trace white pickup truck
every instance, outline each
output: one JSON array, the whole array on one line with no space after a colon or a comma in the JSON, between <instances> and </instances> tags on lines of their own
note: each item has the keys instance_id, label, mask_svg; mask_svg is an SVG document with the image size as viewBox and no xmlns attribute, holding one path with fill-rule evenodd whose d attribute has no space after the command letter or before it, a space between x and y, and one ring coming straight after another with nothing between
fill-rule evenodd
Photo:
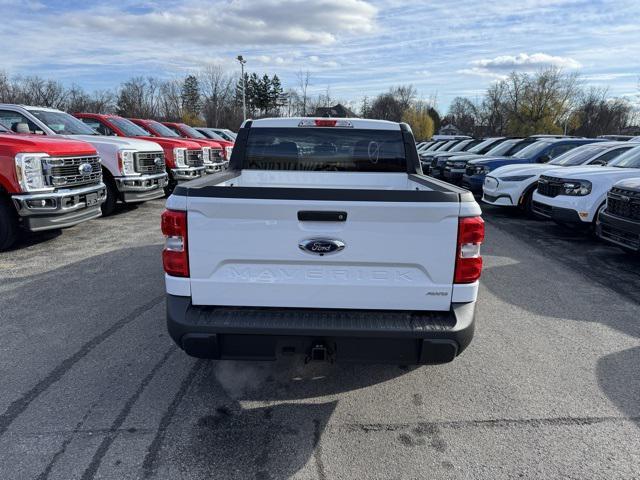
<instances>
[{"instance_id":1,"label":"white pickup truck","mask_svg":"<svg viewBox=\"0 0 640 480\"><path fill-rule=\"evenodd\" d=\"M302 355L308 360L329 360L405 364L428 364L450 362L470 344L474 329L474 313L482 262L479 249L485 235L480 207L470 192L423 175L412 132L407 124L361 119L291 118L246 121L237 135L229 170L177 186L161 219L166 242L162 257L166 276L168 330L175 342L190 355L203 358L269 360L285 355Z\"/></svg>"}]
</instances>

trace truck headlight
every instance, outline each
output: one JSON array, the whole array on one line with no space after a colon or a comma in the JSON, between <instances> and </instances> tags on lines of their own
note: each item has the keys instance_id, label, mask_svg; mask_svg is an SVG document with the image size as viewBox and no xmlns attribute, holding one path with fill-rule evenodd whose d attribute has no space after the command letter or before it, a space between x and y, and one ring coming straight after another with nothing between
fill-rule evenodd
<instances>
[{"instance_id":1,"label":"truck headlight","mask_svg":"<svg viewBox=\"0 0 640 480\"><path fill-rule=\"evenodd\" d=\"M225 154L225 160L230 160L232 154L233 148L232 146L228 146L224 148Z\"/></svg>"},{"instance_id":2,"label":"truck headlight","mask_svg":"<svg viewBox=\"0 0 640 480\"><path fill-rule=\"evenodd\" d=\"M135 171L135 155L136 151L132 150L118 150L118 167L122 175L139 175L139 173Z\"/></svg>"},{"instance_id":3,"label":"truck headlight","mask_svg":"<svg viewBox=\"0 0 640 480\"><path fill-rule=\"evenodd\" d=\"M500 181L509 182L517 182L524 181L526 180L534 177L534 175L523 175L519 176L514 176L498 177Z\"/></svg>"},{"instance_id":4,"label":"truck headlight","mask_svg":"<svg viewBox=\"0 0 640 480\"><path fill-rule=\"evenodd\" d=\"M174 148L173 152L174 154L174 160L176 164L176 166L181 167L185 167L187 166L186 161L186 148Z\"/></svg>"},{"instance_id":5,"label":"truck headlight","mask_svg":"<svg viewBox=\"0 0 640 480\"><path fill-rule=\"evenodd\" d=\"M44 153L18 153L15 157L16 176L23 192L50 191L54 189L47 185L43 167L43 159L50 156Z\"/></svg>"},{"instance_id":6,"label":"truck headlight","mask_svg":"<svg viewBox=\"0 0 640 480\"><path fill-rule=\"evenodd\" d=\"M478 165L476 167L475 165L473 171L475 175L483 175L489 173L491 170L490 166Z\"/></svg>"},{"instance_id":7,"label":"truck headlight","mask_svg":"<svg viewBox=\"0 0 640 480\"><path fill-rule=\"evenodd\" d=\"M211 148L209 147L202 147L203 162L206 163L211 163Z\"/></svg>"},{"instance_id":8,"label":"truck headlight","mask_svg":"<svg viewBox=\"0 0 640 480\"><path fill-rule=\"evenodd\" d=\"M585 196L590 194L592 190L592 186L591 182L584 180L576 180L574 181L565 181L562 185L562 194L572 196Z\"/></svg>"}]
</instances>

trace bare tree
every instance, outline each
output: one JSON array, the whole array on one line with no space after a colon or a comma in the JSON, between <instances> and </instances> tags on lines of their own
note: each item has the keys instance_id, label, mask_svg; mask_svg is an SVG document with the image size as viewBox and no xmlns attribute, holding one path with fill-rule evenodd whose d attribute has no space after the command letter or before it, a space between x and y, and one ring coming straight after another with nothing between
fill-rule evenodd
<instances>
[{"instance_id":1,"label":"bare tree","mask_svg":"<svg viewBox=\"0 0 640 480\"><path fill-rule=\"evenodd\" d=\"M204 115L207 125L218 127L226 106L233 101L234 87L236 79L230 75L226 74L220 65L208 65L199 75L201 90L204 100Z\"/></svg>"},{"instance_id":2,"label":"bare tree","mask_svg":"<svg viewBox=\"0 0 640 480\"><path fill-rule=\"evenodd\" d=\"M301 116L307 116L308 93L308 89L311 84L311 75L309 71L299 71L297 75L298 85L300 89L301 105Z\"/></svg>"},{"instance_id":3,"label":"bare tree","mask_svg":"<svg viewBox=\"0 0 640 480\"><path fill-rule=\"evenodd\" d=\"M633 109L631 105L628 101L617 98L609 98L609 94L608 89L598 88L592 87L581 95L571 118L571 122L575 127L571 132L577 135L591 137L606 134L618 134L622 133L622 129L631 123Z\"/></svg>"}]
</instances>

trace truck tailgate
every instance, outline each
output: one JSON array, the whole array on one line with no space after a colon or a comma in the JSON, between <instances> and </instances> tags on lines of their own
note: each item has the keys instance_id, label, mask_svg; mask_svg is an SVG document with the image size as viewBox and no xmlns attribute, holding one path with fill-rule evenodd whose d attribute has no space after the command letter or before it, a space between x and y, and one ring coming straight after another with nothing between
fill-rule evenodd
<instances>
[{"instance_id":1,"label":"truck tailgate","mask_svg":"<svg viewBox=\"0 0 640 480\"><path fill-rule=\"evenodd\" d=\"M458 202L400 202L280 200L240 198L216 198L189 196L188 201L188 240L192 301L193 305L204 305L411 310L449 310L451 302L459 208ZM314 239L338 241L345 245L342 250L322 255L301 248L300 244ZM304 220L302 212L345 212L347 218L340 220L331 213L324 218L311 215L311 220Z\"/></svg>"}]
</instances>

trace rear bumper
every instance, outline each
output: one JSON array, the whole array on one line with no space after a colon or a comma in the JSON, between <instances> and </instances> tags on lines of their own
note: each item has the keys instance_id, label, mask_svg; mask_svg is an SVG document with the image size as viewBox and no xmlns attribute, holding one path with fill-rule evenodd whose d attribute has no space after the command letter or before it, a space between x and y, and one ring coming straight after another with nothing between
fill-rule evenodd
<instances>
[{"instance_id":1,"label":"rear bumper","mask_svg":"<svg viewBox=\"0 0 640 480\"><path fill-rule=\"evenodd\" d=\"M40 231L70 227L85 221L99 217L101 213L100 206L106 198L106 187L102 183L79 188L55 191L50 193L35 194L13 195L12 198L18 214L21 218L23 227L31 231Z\"/></svg>"},{"instance_id":2,"label":"rear bumper","mask_svg":"<svg viewBox=\"0 0 640 480\"><path fill-rule=\"evenodd\" d=\"M310 309L192 306L190 297L167 295L167 324L169 333L177 344L190 355L201 358L252 360L273 360L282 355L307 355L314 345L323 344L337 361L352 361L372 363L417 364L433 364L450 362L468 346L472 339L474 331L475 302L454 304L449 312L376 311L370 310L318 310Z\"/></svg>"},{"instance_id":3,"label":"rear bumper","mask_svg":"<svg viewBox=\"0 0 640 480\"><path fill-rule=\"evenodd\" d=\"M596 226L596 233L598 237L608 242L625 248L632 251L640 252L640 222L622 218L609 214L604 210L599 214Z\"/></svg>"},{"instance_id":4,"label":"rear bumper","mask_svg":"<svg viewBox=\"0 0 640 480\"><path fill-rule=\"evenodd\" d=\"M127 177L116 177L115 180L117 188L121 195L122 199L125 203L129 203L140 202L159 198L164 196L164 188L167 184L167 173L160 174L135 176Z\"/></svg>"}]
</instances>

